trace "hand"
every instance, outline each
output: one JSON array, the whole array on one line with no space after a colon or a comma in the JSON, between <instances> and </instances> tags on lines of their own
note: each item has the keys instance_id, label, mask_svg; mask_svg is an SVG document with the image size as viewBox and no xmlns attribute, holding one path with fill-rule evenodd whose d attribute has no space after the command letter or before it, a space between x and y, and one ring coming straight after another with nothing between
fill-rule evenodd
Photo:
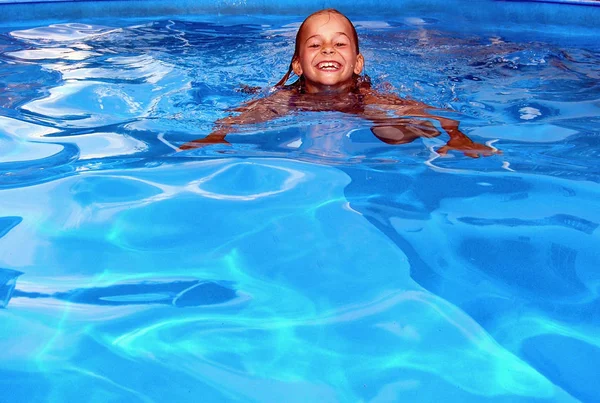
<instances>
[{"instance_id":1,"label":"hand","mask_svg":"<svg viewBox=\"0 0 600 403\"><path fill-rule=\"evenodd\" d=\"M445 155L451 150L461 151L464 155L473 158L478 158L481 156L490 156L496 154L503 154L500 150L494 148L486 145L474 142L468 138L464 137L465 138L451 138L446 145L438 149L437 152L441 155Z\"/></svg>"},{"instance_id":2,"label":"hand","mask_svg":"<svg viewBox=\"0 0 600 403\"><path fill-rule=\"evenodd\" d=\"M210 134L204 138L191 141L191 142L186 143L179 147L179 150L187 150L201 148L209 145L218 144L222 144L226 145L231 146L231 143L224 139L225 135L218 134Z\"/></svg>"}]
</instances>

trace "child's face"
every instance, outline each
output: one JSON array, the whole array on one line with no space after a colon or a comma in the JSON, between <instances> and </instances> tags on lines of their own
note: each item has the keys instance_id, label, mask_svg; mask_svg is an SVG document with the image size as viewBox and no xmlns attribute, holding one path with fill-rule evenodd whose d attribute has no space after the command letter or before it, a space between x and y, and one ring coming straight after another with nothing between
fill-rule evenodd
<instances>
[{"instance_id":1,"label":"child's face","mask_svg":"<svg viewBox=\"0 0 600 403\"><path fill-rule=\"evenodd\" d=\"M364 60L362 55L356 53L356 44L353 38L353 29L350 23L340 15L333 13L325 13L312 16L305 23L298 39L299 43L299 55L292 63L293 70L299 76L304 74L305 82L305 90L310 93L328 92L332 91L337 92L348 90L353 84L353 74L360 74L363 68Z\"/></svg>"}]
</instances>

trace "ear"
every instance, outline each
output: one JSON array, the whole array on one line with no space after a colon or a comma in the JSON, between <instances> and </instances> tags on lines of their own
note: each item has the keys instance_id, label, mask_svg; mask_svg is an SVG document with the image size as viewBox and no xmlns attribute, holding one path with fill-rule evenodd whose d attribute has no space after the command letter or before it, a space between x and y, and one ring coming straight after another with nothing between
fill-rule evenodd
<instances>
[{"instance_id":1,"label":"ear","mask_svg":"<svg viewBox=\"0 0 600 403\"><path fill-rule=\"evenodd\" d=\"M294 60L292 62L292 68L294 72L298 77L302 75L303 71L300 63L298 59L299 58L294 58Z\"/></svg>"},{"instance_id":2,"label":"ear","mask_svg":"<svg viewBox=\"0 0 600 403\"><path fill-rule=\"evenodd\" d=\"M363 55L359 53L357 57L357 59L353 72L358 75L359 74L362 72L364 65L364 59Z\"/></svg>"}]
</instances>

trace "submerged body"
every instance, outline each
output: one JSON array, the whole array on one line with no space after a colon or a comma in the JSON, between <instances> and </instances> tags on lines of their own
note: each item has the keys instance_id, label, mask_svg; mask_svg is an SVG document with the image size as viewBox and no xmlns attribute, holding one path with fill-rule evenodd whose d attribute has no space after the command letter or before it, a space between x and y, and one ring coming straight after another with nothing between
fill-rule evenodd
<instances>
[{"instance_id":1,"label":"submerged body","mask_svg":"<svg viewBox=\"0 0 600 403\"><path fill-rule=\"evenodd\" d=\"M474 142L461 132L457 121L435 115L429 112L432 108L425 104L415 101L403 99L391 94L382 94L370 89L359 88L358 91L345 94L306 94L294 89L285 88L266 98L255 100L233 110L239 114L227 117L216 122L216 129L204 138L188 142L179 148L183 150L198 148L209 144L226 143L225 137L239 126L260 123L276 119L295 112L316 112L333 111L351 114L373 122L371 130L378 139L389 144L402 144L409 143L420 137L435 137L441 134L431 121L437 121L450 138L444 146L437 150L442 155L451 150L458 150L471 157L486 156L499 152L494 148Z\"/></svg>"},{"instance_id":2,"label":"submerged body","mask_svg":"<svg viewBox=\"0 0 600 403\"><path fill-rule=\"evenodd\" d=\"M208 144L227 143L225 136L240 126L265 122L293 113L305 111L333 111L351 114L373 122L372 132L378 139L389 144L402 144L411 142L419 137L434 137L441 134L430 120L437 121L450 138L446 145L437 150L442 155L451 150L458 150L469 156L490 155L499 152L494 148L474 142L458 129L458 121L434 115L428 111L434 108L416 101L403 99L395 95L379 93L371 88L369 79L360 76L364 66L364 58L359 50L357 33L349 19L336 10L328 9L313 13L302 23L297 33L295 50L288 72L276 86L282 88L265 98L255 100L233 110L239 114L217 121L213 132L204 138L181 145L182 150L197 148ZM299 77L293 85L284 86L292 71Z\"/></svg>"}]
</instances>

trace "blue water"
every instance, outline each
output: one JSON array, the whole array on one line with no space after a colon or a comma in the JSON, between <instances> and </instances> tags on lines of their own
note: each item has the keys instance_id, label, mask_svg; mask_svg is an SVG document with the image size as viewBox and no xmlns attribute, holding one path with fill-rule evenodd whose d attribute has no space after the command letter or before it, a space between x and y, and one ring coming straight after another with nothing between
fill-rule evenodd
<instances>
[{"instance_id":1,"label":"blue water","mask_svg":"<svg viewBox=\"0 0 600 403\"><path fill-rule=\"evenodd\" d=\"M599 272L600 45L595 32L568 26L539 28L510 23L455 26L453 13L429 15L426 10L395 17L353 15L374 87L447 109L439 114L459 120L463 131L476 141L497 147L503 154L476 160L455 152L443 158L434 151L447 141L447 135L393 147L374 138L368 122L336 112L304 112L268 123L249 126L227 138L232 143L177 153L177 146L209 134L214 120L227 115L227 109L257 96L239 91L242 85L263 87L263 95L286 72L298 24L306 15L198 15L173 18L60 20L4 26L0 39L0 307L0 402L171 402L198 401L348 402L367 401L545 402L600 401Z\"/></svg>"}]
</instances>

